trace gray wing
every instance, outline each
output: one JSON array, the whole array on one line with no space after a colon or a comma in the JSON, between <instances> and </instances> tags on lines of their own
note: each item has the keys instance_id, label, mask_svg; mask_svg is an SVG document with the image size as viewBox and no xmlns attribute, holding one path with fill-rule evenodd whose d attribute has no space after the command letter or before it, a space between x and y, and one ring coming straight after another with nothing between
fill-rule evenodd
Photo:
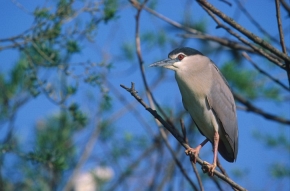
<instances>
[{"instance_id":1,"label":"gray wing","mask_svg":"<svg viewBox=\"0 0 290 191\"><path fill-rule=\"evenodd\" d=\"M238 131L235 102L231 91L225 79L216 66L212 62L211 66L212 76L213 82L210 93L210 94L206 96L210 106L219 122L220 126L222 127L220 132L219 152L227 161L231 162L235 161L237 156L238 150Z\"/></svg>"}]
</instances>

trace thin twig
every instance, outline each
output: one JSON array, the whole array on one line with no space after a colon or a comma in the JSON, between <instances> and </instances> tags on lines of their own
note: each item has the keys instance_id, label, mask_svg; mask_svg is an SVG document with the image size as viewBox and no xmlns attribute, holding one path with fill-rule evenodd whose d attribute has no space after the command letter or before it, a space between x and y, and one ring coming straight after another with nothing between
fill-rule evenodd
<instances>
[{"instance_id":1,"label":"thin twig","mask_svg":"<svg viewBox=\"0 0 290 191\"><path fill-rule=\"evenodd\" d=\"M280 13L280 2L279 0L275 0L276 9L276 13L278 28L279 32L280 42L282 49L283 53L287 55L287 50L285 45L284 36L282 25ZM286 69L288 78L289 86L290 88L290 61L288 60L285 61L285 62L287 70Z\"/></svg>"},{"instance_id":2,"label":"thin twig","mask_svg":"<svg viewBox=\"0 0 290 191\"><path fill-rule=\"evenodd\" d=\"M250 111L258 114L262 116L267 119L271 120L284 124L290 124L290 120L276 116L272 114L266 112L258 108L252 104L247 100L241 96L234 92L233 91L234 98L239 102L245 106L246 106L246 110L244 111Z\"/></svg>"},{"instance_id":3,"label":"thin twig","mask_svg":"<svg viewBox=\"0 0 290 191\"><path fill-rule=\"evenodd\" d=\"M141 44L139 32L140 20L140 15L145 5L148 0L144 0L143 4L141 5L137 2L134 0L130 0L131 4L135 6L135 4L139 4L138 5L137 13L135 17L136 21L135 32L136 52L139 63L139 67L141 72L142 80L145 87L147 99L149 100L150 105L154 110L155 108L155 106L159 109L163 116L167 116L166 115L158 104L155 100L149 87L145 76L144 67L144 62L142 57L141 48Z\"/></svg>"},{"instance_id":4,"label":"thin twig","mask_svg":"<svg viewBox=\"0 0 290 191\"><path fill-rule=\"evenodd\" d=\"M255 67L258 71L266 76L279 85L283 88L288 91L290 91L290 87L289 89L287 86L277 79L273 77L268 73L260 68L250 57L246 52L242 52L242 55Z\"/></svg>"},{"instance_id":5,"label":"thin twig","mask_svg":"<svg viewBox=\"0 0 290 191\"><path fill-rule=\"evenodd\" d=\"M183 25L166 17L163 15L145 6L144 5L143 9L155 16L176 27L184 30L190 33L195 34L202 34L201 32L197 30ZM136 7L138 10L140 6L140 4L138 2L134 1L133 6Z\"/></svg>"},{"instance_id":6,"label":"thin twig","mask_svg":"<svg viewBox=\"0 0 290 191\"><path fill-rule=\"evenodd\" d=\"M266 30L261 26L260 22L257 22L247 10L243 5L240 0L235 0L238 5L239 8L255 27L257 27L258 31L259 29L261 33L266 35L270 40L274 42L279 43L279 41L274 37L269 34L267 30Z\"/></svg>"},{"instance_id":7,"label":"thin twig","mask_svg":"<svg viewBox=\"0 0 290 191\"><path fill-rule=\"evenodd\" d=\"M286 47L285 45L284 36L282 24L281 20L280 9L280 2L279 0L275 0L276 9L276 13L278 28L279 32L280 42L282 49L282 50L286 55L287 53Z\"/></svg>"},{"instance_id":8,"label":"thin twig","mask_svg":"<svg viewBox=\"0 0 290 191\"><path fill-rule=\"evenodd\" d=\"M175 161L176 164L179 168L181 172L185 178L189 183L193 189L197 191L198 190L196 186L190 178L188 174L186 172L181 163L178 159L174 151L170 145L166 136L166 134L163 128L160 128L161 135L163 139L163 141L164 141L172 156L174 161Z\"/></svg>"},{"instance_id":9,"label":"thin twig","mask_svg":"<svg viewBox=\"0 0 290 191\"><path fill-rule=\"evenodd\" d=\"M188 143L188 141L186 131L183 120L181 119L180 118L180 123L183 135L184 139L184 141Z\"/></svg>"},{"instance_id":10,"label":"thin twig","mask_svg":"<svg viewBox=\"0 0 290 191\"><path fill-rule=\"evenodd\" d=\"M267 59L275 64L281 68L285 70L286 70L286 67L276 58L264 51L263 49L256 46L252 44L235 32L228 27L222 24L215 16L211 11L204 6L202 4L202 7L213 19L217 24L218 25L217 28L223 28L228 32L234 36L238 39L245 44L249 46L257 52L267 58Z\"/></svg>"},{"instance_id":11,"label":"thin twig","mask_svg":"<svg viewBox=\"0 0 290 191\"><path fill-rule=\"evenodd\" d=\"M193 159L192 161L190 156L190 161L192 165L194 172L198 181L199 185L201 191L204 191L204 188L202 183L201 178L197 170L196 165L193 161ZM182 119L180 119L180 122L181 126L184 139L184 140L188 145L187 132L186 134L186 129L185 127Z\"/></svg>"},{"instance_id":12,"label":"thin twig","mask_svg":"<svg viewBox=\"0 0 290 191\"><path fill-rule=\"evenodd\" d=\"M69 191L72 189L73 185L74 182L76 177L79 173L81 169L81 168L85 163L91 154L93 149L95 145L95 143L97 139L101 129L99 125L94 129L93 133L90 136L85 146L84 145L84 149L78 162L72 173L63 189L65 191ZM101 123L96 123L99 124Z\"/></svg>"},{"instance_id":13,"label":"thin twig","mask_svg":"<svg viewBox=\"0 0 290 191\"><path fill-rule=\"evenodd\" d=\"M117 186L118 188L123 181L124 183L125 178L129 177L128 176L129 170L134 169L143 161L146 156L150 156L149 155L154 149L158 148L159 144L158 142L154 142L151 146L144 151L143 152L140 156L135 159L137 160L134 160L118 178L115 182L111 187L106 190L111 191L112 191L116 190Z\"/></svg>"},{"instance_id":14,"label":"thin twig","mask_svg":"<svg viewBox=\"0 0 290 191\"><path fill-rule=\"evenodd\" d=\"M165 121L157 112L157 111L149 107L138 95L136 90L135 89L135 85L132 81L131 86L131 88L129 88L121 84L120 86L129 92L145 109L149 112L166 128L177 140L185 149L187 149L192 148L183 140L185 139L181 136L176 128ZM221 173L216 170L214 170L214 175L223 180L232 186L239 190L247 190L236 183L228 177L225 176ZM205 162L198 157L196 157L196 162L205 167L208 167L203 165L204 163Z\"/></svg>"},{"instance_id":15,"label":"thin twig","mask_svg":"<svg viewBox=\"0 0 290 191\"><path fill-rule=\"evenodd\" d=\"M221 38L217 36L215 36L204 34L200 34L196 35L192 34L182 34L181 37L186 38L194 38L203 39L215 42L220 44L221 45L228 47L232 49L238 50L242 50L253 53L257 53L255 50L250 47L244 45L236 41L231 40L226 38Z\"/></svg>"},{"instance_id":16,"label":"thin twig","mask_svg":"<svg viewBox=\"0 0 290 191\"><path fill-rule=\"evenodd\" d=\"M193 169L199 184L200 190L202 191L204 190L200 175L199 174L197 170L196 165L193 161L193 159L192 161L190 156L190 161L192 165ZM184 139L184 140L188 145L187 132L186 134L186 129L184 125L184 123L182 119L180 119L180 122L183 135Z\"/></svg>"},{"instance_id":17,"label":"thin twig","mask_svg":"<svg viewBox=\"0 0 290 191\"><path fill-rule=\"evenodd\" d=\"M284 1L286 0L280 0L281 3L287 12L288 12L288 13L290 17L290 5L289 5Z\"/></svg>"},{"instance_id":18,"label":"thin twig","mask_svg":"<svg viewBox=\"0 0 290 191\"><path fill-rule=\"evenodd\" d=\"M289 61L290 63L290 57L288 56L284 53L280 51L259 37L255 35L251 32L246 29L240 25L231 18L216 8L207 1L203 0L197 0L197 2L201 4L201 5L209 10L215 14L222 19L222 20L230 25L256 43L273 53L279 57L284 59L285 61Z\"/></svg>"},{"instance_id":19,"label":"thin twig","mask_svg":"<svg viewBox=\"0 0 290 191\"><path fill-rule=\"evenodd\" d=\"M204 191L204 189L201 178L196 167L196 165L191 159L190 161L191 163L195 174L197 178L200 189L200 191Z\"/></svg>"}]
</instances>

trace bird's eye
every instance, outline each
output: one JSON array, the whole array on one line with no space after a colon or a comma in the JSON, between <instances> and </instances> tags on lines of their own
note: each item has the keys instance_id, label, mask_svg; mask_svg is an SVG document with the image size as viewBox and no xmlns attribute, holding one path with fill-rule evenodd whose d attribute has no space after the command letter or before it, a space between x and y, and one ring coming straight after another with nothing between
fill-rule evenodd
<instances>
[{"instance_id":1,"label":"bird's eye","mask_svg":"<svg viewBox=\"0 0 290 191\"><path fill-rule=\"evenodd\" d=\"M179 53L178 58L180 61L181 61L185 56L186 55L180 54Z\"/></svg>"}]
</instances>

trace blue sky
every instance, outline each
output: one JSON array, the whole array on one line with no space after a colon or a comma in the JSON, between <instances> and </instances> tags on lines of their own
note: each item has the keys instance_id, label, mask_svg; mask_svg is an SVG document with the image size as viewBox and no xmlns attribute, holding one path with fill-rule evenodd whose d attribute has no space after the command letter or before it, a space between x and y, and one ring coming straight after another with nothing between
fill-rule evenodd
<instances>
[{"instance_id":1,"label":"blue sky","mask_svg":"<svg viewBox=\"0 0 290 191\"><path fill-rule=\"evenodd\" d=\"M274 161L278 161L282 163L289 163L290 159L289 153L282 153L277 149L267 149L267 147L253 137L253 132L257 131L271 134L286 133L289 141L290 132L289 128L263 118L254 114L242 111L238 111L239 136L239 151L238 158L236 163L228 163L222 159L222 163L227 171L230 172L234 169L242 169L248 172L248 176L241 179L235 179L238 183L250 190L290 190L290 185L289 180L276 180L269 177L268 167ZM138 69L124 75L121 75L130 68L132 64L137 64L137 59L131 62L120 60L121 52L120 44L126 42L134 44L135 18L136 10L128 4L124 4L118 14L119 18L106 25L101 23L96 39L96 43L86 43L82 45L82 54L74 58L76 61L86 59L90 59L100 63L104 57L115 65L108 77L110 82L118 89L120 83L129 86L132 80L135 82L137 90L141 93L145 92ZM20 138L25 142L29 142L30 136L30 129L34 126L36 121L49 115L57 112L57 107L49 102L44 96L40 96L21 109L16 121L17 133ZM2 1L0 9L0 39L5 38L19 34L30 27L33 21L33 17L10 1ZM260 0L246 1L246 7L267 31L275 36L278 35L274 8L274 4L269 0L259 1ZM169 104L173 107L182 108L181 98L176 84L174 80L172 71L166 71L167 78L153 91L154 96L161 105ZM183 14L185 8L190 1L167 1L163 0L158 2L156 11L178 22L182 20L179 16ZM188 8L194 20L205 19L208 24L208 33L219 36L228 36L226 32L222 29L215 29L216 25L206 13L193 1ZM212 1L211 2L231 17L238 18L238 22L256 34L261 35L259 31L243 16L238 13L236 6L230 7L219 1ZM144 129L136 122L132 113L128 113L118 121L119 131L140 134L145 133ZM254 104L271 113L283 116L289 119L289 104L282 103L278 105L265 100L258 100ZM160 20L145 12L141 13L141 31L154 31L163 27L168 27L168 24ZM6 50L0 52L0 64L1 72L5 72L9 70L18 59L20 55L14 50ZM166 58L172 47L167 46L163 51L151 51L142 45L142 50L144 61L146 66L160 59ZM31 13L37 5L46 5L41 1L34 2L18 1ZM156 68L145 67L146 75L151 85L155 77L158 73ZM201 152L201 158L211 161L212 155L207 156L211 147L208 144ZM219 66L218 62L223 62L228 57L213 54L208 56ZM284 9L281 9L285 26L289 34L289 17L286 18ZM114 111L117 111L124 107L113 95L114 101ZM198 49L199 44L196 40L191 40L185 45ZM283 79L283 82L287 83L286 74L278 71L274 75ZM126 97L129 102L133 101L132 97L124 91L120 90L121 94ZM147 119L150 119L150 115L138 105L137 107ZM182 33L182 31L176 32L176 31L169 34L172 38L181 38L176 35ZM266 60L255 57L261 67ZM79 103L86 96L79 93L78 98ZM109 54L104 56L104 55L98 52L109 52ZM83 107L88 110L87 103L84 103ZM290 35L288 35L286 42L290 42ZM151 128L157 130L157 126ZM145 102L147 100L143 94ZM85 86L83 90L87 91ZM246 63L250 67L250 63Z\"/></svg>"}]
</instances>

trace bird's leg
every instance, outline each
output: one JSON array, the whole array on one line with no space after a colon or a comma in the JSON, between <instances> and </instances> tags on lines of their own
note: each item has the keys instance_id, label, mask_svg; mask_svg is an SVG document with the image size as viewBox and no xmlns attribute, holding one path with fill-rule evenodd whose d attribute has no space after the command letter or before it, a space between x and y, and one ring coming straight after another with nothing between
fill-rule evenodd
<instances>
[{"instance_id":1,"label":"bird's leg","mask_svg":"<svg viewBox=\"0 0 290 191\"><path fill-rule=\"evenodd\" d=\"M185 151L186 155L190 155L191 159L194 163L196 163L196 159L198 155L200 150L200 149L210 140L206 139L204 141L195 148L190 148Z\"/></svg>"},{"instance_id":2,"label":"bird's leg","mask_svg":"<svg viewBox=\"0 0 290 191\"><path fill-rule=\"evenodd\" d=\"M213 176L215 168L216 168L217 162L217 154L218 150L219 136L218 132L215 132L214 137L213 151L214 153L213 163L211 164L205 161L203 162L203 166L206 166L206 168L203 167L204 172L209 172L207 173L211 176Z\"/></svg>"}]
</instances>

